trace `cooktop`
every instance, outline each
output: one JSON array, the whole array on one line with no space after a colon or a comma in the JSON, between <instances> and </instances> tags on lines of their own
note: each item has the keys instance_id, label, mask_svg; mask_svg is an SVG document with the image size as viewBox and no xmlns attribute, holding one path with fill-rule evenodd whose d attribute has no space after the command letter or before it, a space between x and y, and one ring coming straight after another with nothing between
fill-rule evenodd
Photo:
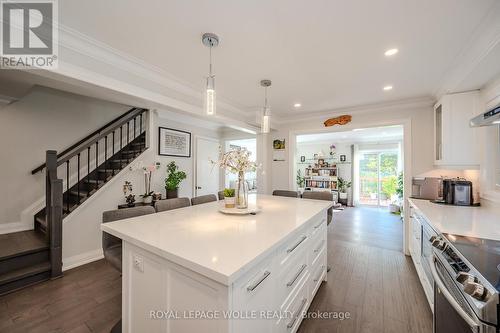
<instances>
[{"instance_id":1,"label":"cooktop","mask_svg":"<svg viewBox=\"0 0 500 333\"><path fill-rule=\"evenodd\" d=\"M460 236L449 234L443 234L450 243L459 251L462 256L466 258L483 277L500 293L500 241L464 236Z\"/></svg>"}]
</instances>

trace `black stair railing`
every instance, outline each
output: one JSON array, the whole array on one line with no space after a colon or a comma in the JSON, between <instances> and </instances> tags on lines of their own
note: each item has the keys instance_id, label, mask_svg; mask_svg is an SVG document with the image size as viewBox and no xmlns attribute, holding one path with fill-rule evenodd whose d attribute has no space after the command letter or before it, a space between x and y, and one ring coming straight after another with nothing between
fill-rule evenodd
<instances>
[{"instance_id":1,"label":"black stair railing","mask_svg":"<svg viewBox=\"0 0 500 333\"><path fill-rule=\"evenodd\" d=\"M63 205L63 180L57 178L57 151L46 151L46 165L47 169L46 176L46 205L47 229L49 237L49 241L51 269L51 278L56 278L62 275L62 227Z\"/></svg>"},{"instance_id":2,"label":"black stair railing","mask_svg":"<svg viewBox=\"0 0 500 333\"><path fill-rule=\"evenodd\" d=\"M44 216L42 230L46 232L50 245L50 257L52 268L51 276L54 278L62 275L62 220L84 201L115 175L115 171L121 170L124 166L124 160L128 163L146 149L146 133L147 109L135 108L127 112L59 154L53 150L46 151L46 162L32 171L32 174L46 169L46 203L45 210L40 212L35 216ZM58 171L62 174L64 179L58 179ZM139 131L137 131L137 122L139 122ZM122 144L127 139L127 145ZM132 121L135 126L130 126Z\"/></svg>"}]
</instances>

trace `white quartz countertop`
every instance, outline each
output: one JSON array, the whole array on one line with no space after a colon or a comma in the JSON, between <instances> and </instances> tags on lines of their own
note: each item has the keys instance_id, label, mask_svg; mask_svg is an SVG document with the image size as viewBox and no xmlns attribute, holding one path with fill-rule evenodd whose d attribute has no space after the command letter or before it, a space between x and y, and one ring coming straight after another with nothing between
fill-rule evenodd
<instances>
[{"instance_id":1,"label":"white quartz countertop","mask_svg":"<svg viewBox=\"0 0 500 333\"><path fill-rule=\"evenodd\" d=\"M215 202L188 207L102 224L102 230L133 244L226 285L230 285L252 265L282 244L294 231L312 218L331 206L332 202L316 200L300 199L263 195L249 195L250 206L255 205L262 210L255 215L225 215L218 211L219 202Z\"/></svg>"},{"instance_id":2,"label":"white quartz countertop","mask_svg":"<svg viewBox=\"0 0 500 333\"><path fill-rule=\"evenodd\" d=\"M500 240L500 205L483 199L480 207L460 206L445 205L432 203L428 200L416 199L409 199L409 201L431 224L437 232L496 240Z\"/></svg>"}]
</instances>

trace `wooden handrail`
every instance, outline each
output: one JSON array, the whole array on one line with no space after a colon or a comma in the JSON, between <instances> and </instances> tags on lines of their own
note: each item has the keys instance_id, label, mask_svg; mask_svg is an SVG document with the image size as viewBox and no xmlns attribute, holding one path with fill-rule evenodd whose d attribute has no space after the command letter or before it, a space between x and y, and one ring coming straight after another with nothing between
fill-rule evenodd
<instances>
[{"instance_id":1,"label":"wooden handrail","mask_svg":"<svg viewBox=\"0 0 500 333\"><path fill-rule=\"evenodd\" d=\"M98 141L124 124L142 113L148 111L147 109L137 108L132 108L132 109L121 115L90 134L62 152L57 154L58 166L67 161L91 145ZM42 171L46 166L46 162L31 171L32 174ZM106 129L107 129L104 133L100 133Z\"/></svg>"}]
</instances>

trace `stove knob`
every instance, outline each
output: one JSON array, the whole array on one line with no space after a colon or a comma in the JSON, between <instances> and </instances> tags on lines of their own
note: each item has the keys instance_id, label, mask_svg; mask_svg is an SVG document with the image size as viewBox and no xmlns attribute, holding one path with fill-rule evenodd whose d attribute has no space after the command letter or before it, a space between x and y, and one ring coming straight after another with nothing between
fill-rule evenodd
<instances>
[{"instance_id":1,"label":"stove knob","mask_svg":"<svg viewBox=\"0 0 500 333\"><path fill-rule=\"evenodd\" d=\"M435 238L432 242L432 246L437 247L438 247L439 243L440 245L441 239L439 238Z\"/></svg>"},{"instance_id":2,"label":"stove knob","mask_svg":"<svg viewBox=\"0 0 500 333\"><path fill-rule=\"evenodd\" d=\"M471 296L476 299L481 301L485 301L487 299L488 295L488 291L484 287L482 284L475 282L466 282L464 285L464 291Z\"/></svg>"},{"instance_id":3,"label":"stove knob","mask_svg":"<svg viewBox=\"0 0 500 333\"><path fill-rule=\"evenodd\" d=\"M430 243L433 243L437 238L437 236L431 236L431 238L429 240Z\"/></svg>"},{"instance_id":4,"label":"stove knob","mask_svg":"<svg viewBox=\"0 0 500 333\"><path fill-rule=\"evenodd\" d=\"M477 282L477 280L475 276L466 272L460 271L462 272L459 272L456 278L457 281L463 285L470 282Z\"/></svg>"},{"instance_id":5,"label":"stove knob","mask_svg":"<svg viewBox=\"0 0 500 333\"><path fill-rule=\"evenodd\" d=\"M440 240L434 242L433 245L434 246L438 249L444 251L446 249L447 245L445 241L441 239L438 239Z\"/></svg>"}]
</instances>

